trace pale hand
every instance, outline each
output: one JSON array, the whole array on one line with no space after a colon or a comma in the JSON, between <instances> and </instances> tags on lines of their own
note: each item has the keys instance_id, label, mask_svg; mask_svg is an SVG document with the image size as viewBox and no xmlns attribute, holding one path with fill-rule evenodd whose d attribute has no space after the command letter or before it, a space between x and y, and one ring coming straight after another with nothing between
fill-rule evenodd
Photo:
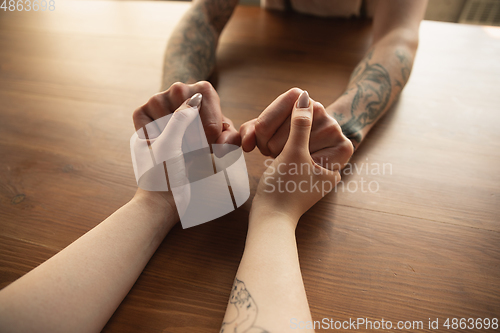
<instances>
[{"instance_id":1,"label":"pale hand","mask_svg":"<svg viewBox=\"0 0 500 333\"><path fill-rule=\"evenodd\" d=\"M252 209L259 213L278 214L285 215L291 222L296 224L301 215L302 215L326 194L331 191L340 180L339 170L329 170L317 164L313 159L310 152L310 143L313 124L315 103L308 98L307 92L303 92L291 108L290 133L281 152L264 173L259 183L256 195L253 202ZM340 165L346 164L349 157L345 154L331 155L331 161ZM305 109L297 107L304 104L304 100L308 100L309 104ZM334 151L339 148L332 143L330 150ZM338 145L346 145L345 140L338 140ZM298 103L302 98L302 103Z\"/></svg>"}]
</instances>

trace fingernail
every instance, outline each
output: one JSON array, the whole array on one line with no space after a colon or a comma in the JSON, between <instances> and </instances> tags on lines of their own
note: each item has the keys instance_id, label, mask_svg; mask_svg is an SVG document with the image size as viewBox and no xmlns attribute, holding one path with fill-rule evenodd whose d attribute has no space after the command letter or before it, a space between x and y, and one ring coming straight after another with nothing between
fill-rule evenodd
<instances>
[{"instance_id":1,"label":"fingernail","mask_svg":"<svg viewBox=\"0 0 500 333\"><path fill-rule=\"evenodd\" d=\"M298 99L297 106L297 108L308 108L309 106L310 101L309 99L309 95L307 91L303 91L300 95Z\"/></svg>"},{"instance_id":2,"label":"fingernail","mask_svg":"<svg viewBox=\"0 0 500 333\"><path fill-rule=\"evenodd\" d=\"M202 98L202 94L201 93L197 93L191 97L187 103L187 105L191 106L192 107L199 107L201 103Z\"/></svg>"},{"instance_id":3,"label":"fingernail","mask_svg":"<svg viewBox=\"0 0 500 333\"><path fill-rule=\"evenodd\" d=\"M228 129L230 126L230 124L226 122L223 122L222 125L224 131Z\"/></svg>"}]
</instances>

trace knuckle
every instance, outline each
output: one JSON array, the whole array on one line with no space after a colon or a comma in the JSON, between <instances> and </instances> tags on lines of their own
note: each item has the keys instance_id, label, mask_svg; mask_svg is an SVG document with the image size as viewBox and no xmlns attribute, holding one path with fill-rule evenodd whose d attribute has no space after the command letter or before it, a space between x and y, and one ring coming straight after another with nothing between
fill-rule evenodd
<instances>
[{"instance_id":1,"label":"knuckle","mask_svg":"<svg viewBox=\"0 0 500 333\"><path fill-rule=\"evenodd\" d=\"M210 93L215 91L215 90L210 82L206 81L199 81L201 82L197 82L195 85L200 92L203 93Z\"/></svg>"},{"instance_id":2,"label":"knuckle","mask_svg":"<svg viewBox=\"0 0 500 333\"><path fill-rule=\"evenodd\" d=\"M314 108L315 115L317 114L323 116L321 117L327 116L327 113L325 107L319 102L315 101L313 110Z\"/></svg>"},{"instance_id":3,"label":"knuckle","mask_svg":"<svg viewBox=\"0 0 500 333\"><path fill-rule=\"evenodd\" d=\"M290 89L287 92L287 94L290 94L299 96L302 92L303 90L297 87L294 87Z\"/></svg>"},{"instance_id":4,"label":"knuckle","mask_svg":"<svg viewBox=\"0 0 500 333\"><path fill-rule=\"evenodd\" d=\"M339 155L340 155L348 159L349 158L351 157L354 151L353 145L351 141L350 140L346 138L343 142L338 145L338 149Z\"/></svg>"},{"instance_id":5,"label":"knuckle","mask_svg":"<svg viewBox=\"0 0 500 333\"><path fill-rule=\"evenodd\" d=\"M136 126L136 128L141 125L140 123L142 120L144 115L144 111L142 107L141 107L137 109L132 113L132 118L134 123Z\"/></svg>"},{"instance_id":6,"label":"knuckle","mask_svg":"<svg viewBox=\"0 0 500 333\"><path fill-rule=\"evenodd\" d=\"M184 91L186 87L184 83L178 82L176 82L171 85L171 87L166 91L175 95L182 94Z\"/></svg>"},{"instance_id":7,"label":"knuckle","mask_svg":"<svg viewBox=\"0 0 500 333\"><path fill-rule=\"evenodd\" d=\"M336 184L340 182L342 178L341 172L338 170L337 169L333 177L335 182L336 182Z\"/></svg>"},{"instance_id":8,"label":"knuckle","mask_svg":"<svg viewBox=\"0 0 500 333\"><path fill-rule=\"evenodd\" d=\"M163 105L163 96L161 93L157 93L150 98L147 103L148 107L155 108L161 108Z\"/></svg>"},{"instance_id":9,"label":"knuckle","mask_svg":"<svg viewBox=\"0 0 500 333\"><path fill-rule=\"evenodd\" d=\"M217 139L221 131L221 126L218 126L218 124L214 122L209 122L211 123L204 124L204 129L206 137L210 140L214 140Z\"/></svg>"},{"instance_id":10,"label":"knuckle","mask_svg":"<svg viewBox=\"0 0 500 333\"><path fill-rule=\"evenodd\" d=\"M342 130L340 126L335 120L331 119L332 120L327 120L327 123L323 130L328 137L332 137L333 138L338 137L342 135Z\"/></svg>"},{"instance_id":11,"label":"knuckle","mask_svg":"<svg viewBox=\"0 0 500 333\"><path fill-rule=\"evenodd\" d=\"M172 84L168 90L163 93L162 94L163 98L165 99L168 104L175 104L186 99L187 98L189 93L189 89L187 85L183 83L179 82L175 82L177 83Z\"/></svg>"},{"instance_id":12,"label":"knuckle","mask_svg":"<svg viewBox=\"0 0 500 333\"><path fill-rule=\"evenodd\" d=\"M201 94L205 97L203 98L209 97L213 100L217 102L217 103L221 101L215 89L210 82L206 81L201 81L196 83L193 86L196 92L202 93Z\"/></svg>"},{"instance_id":13,"label":"knuckle","mask_svg":"<svg viewBox=\"0 0 500 333\"><path fill-rule=\"evenodd\" d=\"M133 118L134 122L139 119L144 112L143 113L142 107L139 108L133 111L132 116L132 120Z\"/></svg>"},{"instance_id":14,"label":"knuckle","mask_svg":"<svg viewBox=\"0 0 500 333\"><path fill-rule=\"evenodd\" d=\"M260 116L256 121L255 124L255 131L257 134L258 135L263 136L267 136L269 133L269 129L265 122Z\"/></svg>"},{"instance_id":15,"label":"knuckle","mask_svg":"<svg viewBox=\"0 0 500 333\"><path fill-rule=\"evenodd\" d=\"M241 124L240 128L240 132L243 131L249 130L248 129L250 126L251 121L246 121L248 122L243 122L245 123Z\"/></svg>"},{"instance_id":16,"label":"knuckle","mask_svg":"<svg viewBox=\"0 0 500 333\"><path fill-rule=\"evenodd\" d=\"M312 120L310 116L306 115L297 115L293 117L291 121L292 123L292 125L302 127L311 127L312 123Z\"/></svg>"},{"instance_id":17,"label":"knuckle","mask_svg":"<svg viewBox=\"0 0 500 333\"><path fill-rule=\"evenodd\" d=\"M259 150L262 155L268 157L266 156L270 156L272 157L271 153L266 149L262 147L257 144L257 146Z\"/></svg>"},{"instance_id":18,"label":"knuckle","mask_svg":"<svg viewBox=\"0 0 500 333\"><path fill-rule=\"evenodd\" d=\"M255 122L251 121L250 121L243 123L240 127L239 132L243 135L244 135L252 129L252 126L255 126Z\"/></svg>"},{"instance_id":19,"label":"knuckle","mask_svg":"<svg viewBox=\"0 0 500 333\"><path fill-rule=\"evenodd\" d=\"M268 142L267 146L268 150L271 155L271 156L275 157L280 154L281 151L283 147L280 147L279 142L278 144L277 140L272 139Z\"/></svg>"},{"instance_id":20,"label":"knuckle","mask_svg":"<svg viewBox=\"0 0 500 333\"><path fill-rule=\"evenodd\" d=\"M240 134L241 133L236 132L231 135L227 137L229 138L227 142L228 143L230 143L234 145L241 146L242 142L242 138Z\"/></svg>"}]
</instances>

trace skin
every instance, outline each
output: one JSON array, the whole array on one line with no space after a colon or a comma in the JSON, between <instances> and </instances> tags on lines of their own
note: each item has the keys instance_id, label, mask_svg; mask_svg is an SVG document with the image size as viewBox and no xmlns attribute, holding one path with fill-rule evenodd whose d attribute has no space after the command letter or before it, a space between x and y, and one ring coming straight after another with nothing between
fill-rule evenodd
<instances>
[{"instance_id":1,"label":"skin","mask_svg":"<svg viewBox=\"0 0 500 333\"><path fill-rule=\"evenodd\" d=\"M109 217L54 256L0 291L0 326L3 332L96 332L102 329L127 294L162 241L179 219L171 192L151 192L138 189L134 197ZM238 332L251 332L282 331L283 321L291 315L310 320L310 315L299 266L294 232L299 217L326 193L313 192L306 194L299 192L284 194L276 191L270 192L266 189L281 178L285 181L307 182L311 180L327 180L335 184L341 179L337 171L291 175L287 170L294 163L305 163L315 170L324 170L313 161L308 149L314 102L311 100L308 108L302 109L295 108L291 123L291 133L282 154L276 159L264 175L253 202L246 247L237 276L241 283L235 284L236 290L232 292L225 321L222 327L231 332L230 327L239 327ZM170 150L176 141L180 152L182 140L176 140L194 117L187 116L193 113L186 99L177 109L164 130L155 140L155 144L166 141ZM171 106L179 104L179 96L166 93L155 96L134 113L135 128L140 128L143 114L162 116ZM284 164L287 175L276 174L274 169L280 164ZM211 105L202 98L200 114L204 112L203 106ZM263 268L262 275L254 273ZM275 318L281 318L277 325ZM347 162L339 159L339 163Z\"/></svg>"},{"instance_id":2,"label":"skin","mask_svg":"<svg viewBox=\"0 0 500 333\"><path fill-rule=\"evenodd\" d=\"M281 96L256 119L242 126L243 148L250 150L257 146L263 153L278 157L262 178L252 205L246 246L235 281L241 297L229 302L223 328L237 319L243 304L252 308L240 331L287 331L290 318L312 320L300 271L294 231L300 216L322 197L325 193L283 193L265 190L275 181L309 182L311 178L336 184L340 179L337 169L328 170L315 163L322 150L330 165L345 165L352 152L352 144L358 146L373 125L396 99L408 79L418 42L418 28L427 1L380 1L375 14L372 47L355 70L344 95L325 109L312 99L307 110L292 107L302 91L293 89ZM0 325L5 332L92 332L101 330L124 298L165 236L179 219L169 192L148 192L139 189L134 198L97 226L50 259L0 291ZM204 97L200 114L209 143L237 143L242 139L230 120L223 116L217 94L209 83L196 81L206 79L214 68L216 47L219 35L234 9L237 1L201 0L195 2L173 34L166 51L163 85L168 90L154 96L134 113L134 125L138 128L175 110L188 98L199 91ZM292 167L292 163L306 163L314 170L323 170L320 174L276 175L276 166ZM191 84L169 84L180 81ZM267 131L268 125L275 131Z\"/></svg>"},{"instance_id":3,"label":"skin","mask_svg":"<svg viewBox=\"0 0 500 333\"><path fill-rule=\"evenodd\" d=\"M300 217L327 193L321 191L309 190L314 182L328 182L334 186L340 179L339 171L328 170L315 163L309 151L310 136L313 125L314 101L310 100L309 108L298 108L296 103L291 108L290 134L281 153L268 168L262 176L251 208L248 233L244 253L236 277L232 295L243 288L248 291L244 293L246 302L240 307L234 305L234 297L230 298L221 332L296 332L291 319L306 322L312 320L300 269L295 233L296 227ZM290 192L277 190L280 183L288 183L303 184L303 190ZM347 157L338 155L334 161L340 165L347 163ZM341 140L338 144L350 143L348 139L340 133ZM297 165L301 166L300 172L294 172ZM302 329L299 331L312 332L313 330ZM234 323L239 323L236 329Z\"/></svg>"},{"instance_id":4,"label":"skin","mask_svg":"<svg viewBox=\"0 0 500 333\"><path fill-rule=\"evenodd\" d=\"M150 192L139 189L131 200L102 222L57 254L0 291L0 326L3 332L97 332L101 330L132 287L151 257L172 227L179 221L174 199L171 192ZM165 129L157 139L159 143L167 140L168 149L176 148L181 153L182 135L187 127L198 111L188 106L186 100L179 106ZM146 109L150 114L161 115L167 105L176 105L180 96L162 95L162 104L158 102L159 97L155 96L138 109ZM142 118L135 116L135 126L139 128Z\"/></svg>"},{"instance_id":5,"label":"skin","mask_svg":"<svg viewBox=\"0 0 500 333\"><path fill-rule=\"evenodd\" d=\"M427 1L420 0L418 1L379 1L375 9L373 24L373 40L372 45L365 56L354 70L348 85L343 95L327 107L327 112L337 119L341 126L344 133L353 143L357 148L373 126L397 99L409 78L418 45L418 29L425 12Z\"/></svg>"},{"instance_id":6,"label":"skin","mask_svg":"<svg viewBox=\"0 0 500 333\"><path fill-rule=\"evenodd\" d=\"M359 146L373 126L392 105L399 95L409 77L418 44L418 29L426 8L427 0L402 1L396 0L386 0L376 2L373 24L373 42L365 56L354 70L344 94L326 108L324 113L318 104L314 112L319 114L314 119L311 135L311 152L316 160L326 166L331 165L336 154L348 154L350 149L346 147L332 149L340 139L333 128L340 124L344 135L350 139L355 149ZM165 54L164 68L162 89L177 81L189 83L207 79L215 65L215 52L221 31L236 6L236 1L210 0L195 1L169 40ZM302 90L295 88L278 97L258 118L245 122L240 129L243 149L248 152L257 147L265 155L275 157L281 152L289 132L290 122L290 107ZM224 117L222 113L215 115L220 118ZM335 122L328 118L335 118Z\"/></svg>"},{"instance_id":7,"label":"skin","mask_svg":"<svg viewBox=\"0 0 500 333\"><path fill-rule=\"evenodd\" d=\"M240 132L242 136L242 147L244 151L251 151L257 146L263 155L275 157L280 154L287 140L290 130L291 119L290 112L296 100L303 91L298 88L293 88L281 95L266 108L259 117L246 123L241 126ZM344 160L348 160L353 153L353 144L349 141L345 141L342 129L336 120L329 115L322 104L313 100L312 105L314 117L309 144L310 153L315 162L331 170L336 170L340 169L345 165L340 165L336 162L339 156Z\"/></svg>"},{"instance_id":8,"label":"skin","mask_svg":"<svg viewBox=\"0 0 500 333\"><path fill-rule=\"evenodd\" d=\"M147 192L138 190L134 198L101 223L57 254L42 264L0 291L0 326L3 332L99 332L104 326L129 291L167 233L177 221L176 213L165 200L158 196L152 196Z\"/></svg>"},{"instance_id":9,"label":"skin","mask_svg":"<svg viewBox=\"0 0 500 333\"><path fill-rule=\"evenodd\" d=\"M241 145L241 137L231 120L223 115L219 102L219 97L210 83L205 81L211 74L215 66L215 59L216 49L220 34L233 12L238 2L237 0L195 0L171 35L165 52L161 91L173 96L179 96L177 102L160 112L172 112L187 98L198 92L204 95L204 105L210 100L210 106L203 106L204 113L200 114L209 145L213 143L221 144L225 143ZM149 122L157 116L145 109L138 109L134 115L135 119L142 119L139 123L142 126ZM161 99L161 95L156 99Z\"/></svg>"},{"instance_id":10,"label":"skin","mask_svg":"<svg viewBox=\"0 0 500 333\"><path fill-rule=\"evenodd\" d=\"M216 49L219 37L223 29L233 12L238 2L237 0L194 0L191 6L173 32L167 45L165 53L162 84L161 91L165 90L176 82L193 83L207 79L215 67L215 57Z\"/></svg>"},{"instance_id":11,"label":"skin","mask_svg":"<svg viewBox=\"0 0 500 333\"><path fill-rule=\"evenodd\" d=\"M231 120L223 116L221 110L219 97L212 85L204 80L193 84L186 84L177 82L164 91L153 96L145 104L134 111L133 118L136 130L155 120L173 112L187 99L197 93L201 93L203 96L202 106L200 110L200 117L202 121L207 140L210 145L214 143L221 144L225 143L241 145L241 138L239 133L235 128ZM229 126L223 124L226 122Z\"/></svg>"}]
</instances>

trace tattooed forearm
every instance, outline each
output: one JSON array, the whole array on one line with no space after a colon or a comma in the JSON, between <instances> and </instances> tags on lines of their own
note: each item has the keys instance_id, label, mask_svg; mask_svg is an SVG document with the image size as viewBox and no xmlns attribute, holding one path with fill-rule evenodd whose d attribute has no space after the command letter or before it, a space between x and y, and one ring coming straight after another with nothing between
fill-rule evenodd
<instances>
[{"instance_id":1,"label":"tattooed forearm","mask_svg":"<svg viewBox=\"0 0 500 333\"><path fill-rule=\"evenodd\" d=\"M246 332L259 333L268 333L267 331L254 325L258 314L258 309L256 304L243 282L236 278L234 282L229 301L229 306L236 310L237 315L236 315L234 320L228 321L224 321L221 328L220 333L242 333ZM230 310L228 307L228 313Z\"/></svg>"},{"instance_id":2,"label":"tattooed forearm","mask_svg":"<svg viewBox=\"0 0 500 333\"><path fill-rule=\"evenodd\" d=\"M400 92L408 79L412 64L408 55L403 50L396 50L392 59L384 59L384 61L374 61L372 60L375 49L372 49L355 69L352 74L347 88L343 96L348 95L351 100L349 114L333 113L333 115L341 125L344 134L354 142L359 144L362 140L362 130L366 127L372 124L387 110L394 99L393 93L398 92L395 88L398 87Z\"/></svg>"},{"instance_id":3,"label":"tattooed forearm","mask_svg":"<svg viewBox=\"0 0 500 333\"><path fill-rule=\"evenodd\" d=\"M362 139L359 131L366 126L374 122L386 107L389 101L391 94L391 81L388 71L379 63L370 63L373 52L372 49L354 72L349 86L353 87L355 91L351 106L350 114L350 119L342 125L343 133L350 139L360 143Z\"/></svg>"},{"instance_id":4,"label":"tattooed forearm","mask_svg":"<svg viewBox=\"0 0 500 333\"><path fill-rule=\"evenodd\" d=\"M223 29L230 17L234 9L238 2L238 0L202 0L204 6L204 10L209 18L211 23L219 34L221 33Z\"/></svg>"},{"instance_id":5,"label":"tattooed forearm","mask_svg":"<svg viewBox=\"0 0 500 333\"><path fill-rule=\"evenodd\" d=\"M165 53L163 75L162 90L166 90L171 84L178 81L186 83L199 81L207 78L215 63L216 35L212 27L208 25L202 13L194 9L192 14L186 17L190 20L182 24L178 29L182 31L175 31L168 43L167 49Z\"/></svg>"},{"instance_id":6,"label":"tattooed forearm","mask_svg":"<svg viewBox=\"0 0 500 333\"><path fill-rule=\"evenodd\" d=\"M396 81L396 85L402 89L406 83L409 77L411 70L411 63L407 55L401 50L396 50L396 55L401 65L401 81L397 80Z\"/></svg>"},{"instance_id":7,"label":"tattooed forearm","mask_svg":"<svg viewBox=\"0 0 500 333\"><path fill-rule=\"evenodd\" d=\"M207 79L215 65L215 57L217 44L220 33L230 17L238 0L200 0L194 2L192 6L183 18L173 33L168 43L164 59L164 64L162 82L162 90L166 89L173 83L178 81L186 83L199 81Z\"/></svg>"}]
</instances>

